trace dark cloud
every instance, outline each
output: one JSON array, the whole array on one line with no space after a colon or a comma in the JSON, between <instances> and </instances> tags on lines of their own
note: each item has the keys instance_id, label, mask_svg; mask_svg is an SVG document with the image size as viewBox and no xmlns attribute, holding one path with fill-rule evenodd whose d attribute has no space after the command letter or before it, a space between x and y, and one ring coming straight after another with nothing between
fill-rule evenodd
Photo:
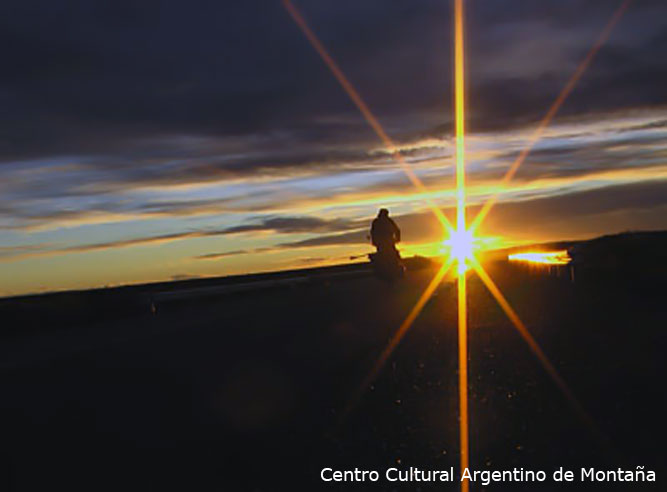
<instances>
[{"instance_id":1,"label":"dark cloud","mask_svg":"<svg viewBox=\"0 0 667 492\"><path fill-rule=\"evenodd\" d=\"M4 70L0 82L0 227L20 236L19 229L56 228L64 224L97 223L154 216L169 218L240 211L259 215L237 226L223 222L215 229L185 231L178 220L158 236L126 237L59 248L53 244L19 247L1 245L3 258L92 251L212 236L248 233L303 234L293 239L277 238L279 249L367 243L366 226L358 221L268 214L272 210L382 194L395 191L405 195L411 188L388 155L376 152L379 142L278 0L168 2L8 0L0 5L0 53ZM518 147L507 130L534 127L595 41L620 1L598 0L489 0L467 3L468 129L505 144L491 147L487 164L470 163L469 183L487 183L504 173L503 161L515 159ZM650 147L664 139L667 75L666 3L662 0L637 0L632 4L560 110L557 122L588 122L566 135L543 140L524 163L515 180L579 177L595 181L601 172L664 166L664 144L658 153ZM451 132L451 3L438 0L411 1L353 0L308 2L293 0L392 137L400 144L428 137L449 139ZM590 229L664 225L664 182L634 184L577 192L574 180L547 198L531 195L532 201L498 204L485 226L505 236L584 234L583 219L589 220ZM423 163L425 185L440 188L452 169L432 167L449 157L450 148L434 146L402 151L412 165ZM428 213L399 217L407 241L437 240L442 232ZM653 112L640 123L629 122L616 137L597 138L595 123L632 115L644 107ZM267 251L252 249L209 254L210 258ZM322 178L320 182L284 183L295 177ZM217 190L194 188L192 184L217 184ZM352 171L360 174L337 181L333 178Z\"/></svg>"},{"instance_id":2,"label":"dark cloud","mask_svg":"<svg viewBox=\"0 0 667 492\"><path fill-rule=\"evenodd\" d=\"M492 210L483 225L482 230L485 235L495 235L522 240L556 239L589 237L610 232L647 229L664 229L667 209L667 180L626 184L576 192L545 198L537 198L515 202L500 202ZM412 243L434 242L444 238L444 231L430 211L394 216L401 229L404 241ZM342 233L324 234L309 239L282 243L279 248L297 248L357 244L368 244L367 229ZM472 219L481 207L469 207L468 216ZM453 218L453 209L446 209L445 213Z\"/></svg>"},{"instance_id":3,"label":"dark cloud","mask_svg":"<svg viewBox=\"0 0 667 492\"><path fill-rule=\"evenodd\" d=\"M286 158L292 164L324 159L332 143L374 142L374 138L334 80L277 0L237 2L54 2L34 1L5 1L0 10L0 53L4 66L0 95L4 118L0 124L0 160L75 154L105 156L112 162L138 162L158 149L159 141L185 135L220 137L269 135L277 138L274 147L313 145L306 156ZM296 2L323 41L394 136L446 131L450 110L450 4L446 2L389 2L374 0L362 2ZM617 2L581 0L530 2L498 0L469 4L469 40L471 128L494 128L534 120L545 110L613 12ZM667 42L661 20L667 13L664 1L635 1L563 110L563 115L666 103L663 88L667 83L667 74L662 58ZM257 167L280 164L280 156L272 163L218 158L205 169L234 172L235 166ZM140 175L145 162L126 170ZM141 149L141 141L152 141L152 150ZM166 144L175 156L184 154ZM217 155L226 155L224 144Z\"/></svg>"},{"instance_id":4,"label":"dark cloud","mask_svg":"<svg viewBox=\"0 0 667 492\"><path fill-rule=\"evenodd\" d=\"M493 208L486 229L519 238L544 237L548 235L552 239L566 238L570 235L593 237L598 234L645 229L660 229L665 227L665 211L667 207L667 180L662 180L618 185L566 194L561 196L531 200L526 202L502 203Z\"/></svg>"},{"instance_id":5,"label":"dark cloud","mask_svg":"<svg viewBox=\"0 0 667 492\"><path fill-rule=\"evenodd\" d=\"M215 260L242 255L264 253L274 251L277 249L273 247L262 247L260 248L244 249L227 251L198 255L192 258L199 260Z\"/></svg>"},{"instance_id":6,"label":"dark cloud","mask_svg":"<svg viewBox=\"0 0 667 492\"><path fill-rule=\"evenodd\" d=\"M651 230L664 229L667 224L667 180L659 180L616 185L568 193L562 195L511 202L501 202L495 205L483 224L480 232L484 235L498 236L525 241L571 239L587 238L602 234L632 230ZM401 216L395 218L403 231L404 240L417 243L437 241L443 237L443 230L429 211ZM468 217L474 218L481 207L468 207ZM445 210L446 214L453 216L453 210Z\"/></svg>"},{"instance_id":7,"label":"dark cloud","mask_svg":"<svg viewBox=\"0 0 667 492\"><path fill-rule=\"evenodd\" d=\"M235 256L252 253L254 250L234 250L218 253L211 253L200 255L194 257L195 259L208 260L218 259Z\"/></svg>"},{"instance_id":8,"label":"dark cloud","mask_svg":"<svg viewBox=\"0 0 667 492\"><path fill-rule=\"evenodd\" d=\"M536 240L575 239L613 232L664 228L667 209L667 180L626 184L570 193L564 195L513 202L500 202L495 206L482 227L484 235L499 235L515 239ZM221 236L245 232L272 231L278 233L306 233L317 234L309 238L284 242L272 246L249 249L241 249L204 254L194 257L201 260L211 260L247 254L255 254L282 250L347 245L369 245L368 224L363 221L324 220L310 217L270 217L251 222L247 225L216 230L185 231L168 234L56 248L46 245L5 248L0 251L2 261L31 257L56 255L162 243L200 237ZM443 238L444 232L430 211L393 216L401 228L404 241L411 243L435 242ZM468 215L473 218L480 207L469 207ZM445 213L451 216L453 211L446 208Z\"/></svg>"},{"instance_id":9,"label":"dark cloud","mask_svg":"<svg viewBox=\"0 0 667 492\"><path fill-rule=\"evenodd\" d=\"M354 223L341 219L328 220L315 217L307 217L272 217L266 218L254 223L250 223L232 227L225 229L226 234L260 231L272 231L284 233L305 233L337 231L354 227Z\"/></svg>"},{"instance_id":10,"label":"dark cloud","mask_svg":"<svg viewBox=\"0 0 667 492\"><path fill-rule=\"evenodd\" d=\"M313 247L335 245L341 245L370 243L367 237L368 231L364 230L359 230L341 234L329 234L303 240L281 243L278 247L287 248L294 248Z\"/></svg>"},{"instance_id":11,"label":"dark cloud","mask_svg":"<svg viewBox=\"0 0 667 492\"><path fill-rule=\"evenodd\" d=\"M270 217L252 221L246 224L215 230L203 230L182 232L123 240L73 246L64 249L63 251L72 252L91 251L103 249L168 242L176 240L200 237L220 236L252 232L273 232L282 234L328 232L334 230L348 229L354 226L352 222L337 219L329 220L306 216L296 217L289 217Z\"/></svg>"},{"instance_id":12,"label":"dark cloud","mask_svg":"<svg viewBox=\"0 0 667 492\"><path fill-rule=\"evenodd\" d=\"M14 259L18 257L45 256L60 254L87 252L118 248L156 244L194 238L231 235L236 234L258 232L273 232L277 234L314 233L324 233L349 229L359 227L357 222L338 219L328 220L310 216L280 217L272 216L252 220L245 224L218 229L185 231L159 235L145 236L95 243L89 243L59 248L47 248L48 245L30 246L26 245L0 248L0 257L7 259ZM265 248L250 250L242 250L205 255L198 257L204 259L243 254L250 252L256 253L266 251Z\"/></svg>"}]
</instances>

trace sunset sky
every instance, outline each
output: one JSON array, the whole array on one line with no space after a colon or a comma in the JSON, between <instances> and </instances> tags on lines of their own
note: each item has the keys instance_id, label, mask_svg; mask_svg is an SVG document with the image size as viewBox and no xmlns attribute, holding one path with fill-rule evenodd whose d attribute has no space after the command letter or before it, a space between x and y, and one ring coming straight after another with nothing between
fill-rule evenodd
<instances>
[{"instance_id":1,"label":"sunset sky","mask_svg":"<svg viewBox=\"0 0 667 492\"><path fill-rule=\"evenodd\" d=\"M402 254L436 254L444 233L419 195L278 0L236 2L83 2L7 1L0 8L0 51L3 61L0 88L0 296L16 294L303 267L348 261L349 256L372 251L365 236L378 207L387 207L403 231ZM590 237L623 231L667 229L667 4L662 0L637 0L630 7L480 229L493 246ZM454 202L451 3L447 1L294 1L426 186L430 197L449 214ZM467 172L470 215L492 194L540 120L621 2L613 0L477 1L467 1Z\"/></svg>"}]
</instances>

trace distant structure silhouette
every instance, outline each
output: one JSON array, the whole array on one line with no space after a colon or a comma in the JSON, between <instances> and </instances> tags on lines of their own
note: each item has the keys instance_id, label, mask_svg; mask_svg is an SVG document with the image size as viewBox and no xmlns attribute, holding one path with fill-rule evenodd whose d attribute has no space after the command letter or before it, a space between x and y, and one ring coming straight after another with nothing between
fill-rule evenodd
<instances>
[{"instance_id":1,"label":"distant structure silhouette","mask_svg":"<svg viewBox=\"0 0 667 492\"><path fill-rule=\"evenodd\" d=\"M389 211L385 208L381 208L378 213L378 216L373 220L370 231L372 244L377 248L377 252L382 256L394 256L400 258L398 251L396 249L396 243L400 242L401 238L401 233L399 228L395 222L389 216Z\"/></svg>"}]
</instances>

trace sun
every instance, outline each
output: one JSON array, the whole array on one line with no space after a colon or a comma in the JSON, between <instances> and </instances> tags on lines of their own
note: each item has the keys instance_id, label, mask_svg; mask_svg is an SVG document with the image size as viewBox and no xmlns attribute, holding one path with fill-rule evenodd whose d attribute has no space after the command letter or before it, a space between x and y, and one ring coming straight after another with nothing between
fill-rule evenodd
<instances>
[{"instance_id":1,"label":"sun","mask_svg":"<svg viewBox=\"0 0 667 492\"><path fill-rule=\"evenodd\" d=\"M457 262L457 270L459 274L463 274L469 269L475 258L474 254L479 247L479 240L475 236L472 229L451 229L449 237L442 242L446 254Z\"/></svg>"}]
</instances>

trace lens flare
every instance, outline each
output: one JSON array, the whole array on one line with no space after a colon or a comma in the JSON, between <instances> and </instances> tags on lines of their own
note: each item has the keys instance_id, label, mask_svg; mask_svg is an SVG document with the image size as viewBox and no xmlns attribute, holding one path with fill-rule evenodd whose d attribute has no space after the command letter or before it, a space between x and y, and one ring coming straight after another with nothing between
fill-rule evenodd
<instances>
[{"instance_id":1,"label":"lens flare","mask_svg":"<svg viewBox=\"0 0 667 492\"><path fill-rule=\"evenodd\" d=\"M454 32L455 90L456 182L457 199L456 208L457 218L455 231L450 232L450 238L457 263L458 274L458 338L459 352L458 356L459 374L459 424L460 446L460 471L462 475L469 465L468 393L467 395L468 376L467 317L467 306L466 265L472 257L473 237L466 228L465 158L465 90L464 67L464 21L463 0L456 0L454 6ZM468 492L469 488L468 478L461 481L461 492Z\"/></svg>"},{"instance_id":2,"label":"lens flare","mask_svg":"<svg viewBox=\"0 0 667 492\"><path fill-rule=\"evenodd\" d=\"M478 247L479 239L475 237L475 232L498 199L499 193L494 194L482 207L470 227L466 226L465 143L464 19L463 0L454 0L454 73L456 193L456 225L455 229L440 209L429 198L428 192L404 159L399 149L388 136L379 122L293 5L289 0L283 0L284 6L372 128L401 166L414 186L427 197L427 203L447 233L447 238L443 243L449 250L449 259L432 280L404 321L361 386L361 393L377 375L388 358L419 314L453 263L457 262L458 278L458 343L460 460L461 472L469 466L468 375L467 314L467 270L472 267L551 377L583 419L594 425L570 390L493 281L475 257L475 251ZM575 86L630 4L632 0L623 0L592 48L571 77L529 139L529 143L510 167L502 181L505 186L513 177ZM549 252L524 252L510 255L509 260L556 265L569 263L570 259L566 251ZM470 483L466 479L461 481L461 491L468 492Z\"/></svg>"}]
</instances>

